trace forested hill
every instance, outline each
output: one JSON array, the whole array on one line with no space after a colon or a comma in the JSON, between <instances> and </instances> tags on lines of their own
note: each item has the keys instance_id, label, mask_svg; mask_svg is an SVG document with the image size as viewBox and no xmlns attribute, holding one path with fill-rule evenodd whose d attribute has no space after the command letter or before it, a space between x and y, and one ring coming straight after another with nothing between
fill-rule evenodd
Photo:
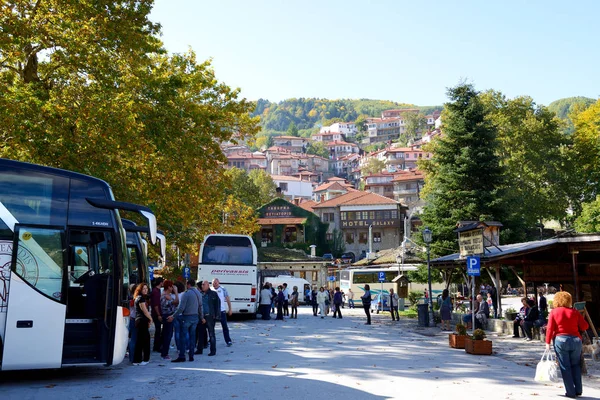
<instances>
[{"instance_id":1,"label":"forested hill","mask_svg":"<svg viewBox=\"0 0 600 400\"><path fill-rule=\"evenodd\" d=\"M263 130L270 131L286 131L293 122L299 130L307 130L323 124L329 124L335 122L354 122L359 116L370 117L380 116L383 110L405 108L420 108L425 115L436 110L441 110L442 106L419 107L411 104L392 102L393 101L362 99L356 100L348 99L334 100L311 98L292 98L276 103L263 99L258 99L256 109L253 115L260 115Z\"/></svg>"},{"instance_id":2,"label":"forested hill","mask_svg":"<svg viewBox=\"0 0 600 400\"><path fill-rule=\"evenodd\" d=\"M548 105L548 109L556 114L559 118L563 119L567 119L569 115L572 111L579 106L584 109L588 107L592 104L596 102L596 100L591 98L583 97L580 96L576 97L570 97L561 99L554 101Z\"/></svg>"}]
</instances>

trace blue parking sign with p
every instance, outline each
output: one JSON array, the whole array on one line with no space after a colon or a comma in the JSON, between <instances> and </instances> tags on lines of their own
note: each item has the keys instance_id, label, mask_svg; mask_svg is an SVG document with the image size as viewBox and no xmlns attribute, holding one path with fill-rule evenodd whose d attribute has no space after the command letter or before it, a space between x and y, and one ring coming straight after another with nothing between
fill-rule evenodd
<instances>
[{"instance_id":1,"label":"blue parking sign with p","mask_svg":"<svg viewBox=\"0 0 600 400\"><path fill-rule=\"evenodd\" d=\"M383 271L379 271L378 274L378 278L379 282L385 282L386 278L385 276L385 272Z\"/></svg>"},{"instance_id":2,"label":"blue parking sign with p","mask_svg":"<svg viewBox=\"0 0 600 400\"><path fill-rule=\"evenodd\" d=\"M476 256L471 256L466 258L467 262L467 275L472 276L480 276L480 257Z\"/></svg>"},{"instance_id":3,"label":"blue parking sign with p","mask_svg":"<svg viewBox=\"0 0 600 400\"><path fill-rule=\"evenodd\" d=\"M185 279L189 279L191 275L191 271L189 267L184 267L183 271L183 275Z\"/></svg>"}]
</instances>

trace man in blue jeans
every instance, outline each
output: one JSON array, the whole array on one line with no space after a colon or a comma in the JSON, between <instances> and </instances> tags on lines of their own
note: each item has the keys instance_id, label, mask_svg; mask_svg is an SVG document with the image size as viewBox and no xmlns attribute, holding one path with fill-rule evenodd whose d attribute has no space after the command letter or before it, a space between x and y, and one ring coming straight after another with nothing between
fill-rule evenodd
<instances>
[{"instance_id":1,"label":"man in blue jeans","mask_svg":"<svg viewBox=\"0 0 600 400\"><path fill-rule=\"evenodd\" d=\"M229 333L227 322L227 316L232 316L232 311L230 299L227 290L221 286L219 281L216 277L213 281L213 290L216 291L219 297L221 306L221 316L220 320L223 331L224 339L228 347L232 346L232 342Z\"/></svg>"},{"instance_id":2,"label":"man in blue jeans","mask_svg":"<svg viewBox=\"0 0 600 400\"><path fill-rule=\"evenodd\" d=\"M185 354L188 349L189 361L194 361L194 354L196 339L196 328L199 321L199 316L203 313L202 300L202 294L196 288L194 280L187 280L187 290L182 296L181 301L177 309L172 315L167 318L169 322L181 315L180 330L180 340L184 343L179 350L179 357L171 362L186 362Z\"/></svg>"}]
</instances>

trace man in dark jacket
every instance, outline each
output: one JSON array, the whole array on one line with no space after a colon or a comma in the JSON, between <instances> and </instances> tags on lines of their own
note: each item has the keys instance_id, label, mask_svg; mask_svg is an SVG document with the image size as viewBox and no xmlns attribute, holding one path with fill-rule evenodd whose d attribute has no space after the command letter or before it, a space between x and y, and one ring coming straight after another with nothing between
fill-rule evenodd
<instances>
[{"instance_id":1,"label":"man in dark jacket","mask_svg":"<svg viewBox=\"0 0 600 400\"><path fill-rule=\"evenodd\" d=\"M207 356L212 356L216 355L216 347L215 324L221 317L221 308L219 296L216 292L210 289L209 281L202 281L203 315L201 321L203 327L201 330L202 337L197 348L196 354L202 354L203 345L206 341L207 332L210 340L210 352Z\"/></svg>"},{"instance_id":2,"label":"man in dark jacket","mask_svg":"<svg viewBox=\"0 0 600 400\"><path fill-rule=\"evenodd\" d=\"M535 323L539 318L539 311L535 300L531 299L527 299L527 303L529 307L529 311L525 317L523 323L523 329L527 337L526 341L530 341L534 338L532 336L533 334L532 329Z\"/></svg>"}]
</instances>

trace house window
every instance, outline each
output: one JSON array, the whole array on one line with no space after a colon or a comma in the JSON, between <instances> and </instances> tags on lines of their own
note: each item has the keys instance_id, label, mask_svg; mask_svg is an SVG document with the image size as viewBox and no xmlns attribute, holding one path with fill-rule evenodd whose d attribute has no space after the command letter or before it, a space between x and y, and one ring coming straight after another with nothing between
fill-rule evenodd
<instances>
[{"instance_id":1,"label":"house window","mask_svg":"<svg viewBox=\"0 0 600 400\"><path fill-rule=\"evenodd\" d=\"M313 282L317 282L318 280L318 271L312 271L312 280Z\"/></svg>"},{"instance_id":2,"label":"house window","mask_svg":"<svg viewBox=\"0 0 600 400\"><path fill-rule=\"evenodd\" d=\"M279 184L279 188L283 191L288 191L288 183L283 183L283 182Z\"/></svg>"},{"instance_id":3,"label":"house window","mask_svg":"<svg viewBox=\"0 0 600 400\"><path fill-rule=\"evenodd\" d=\"M323 216L323 221L326 222L333 222L334 220L334 213L324 213Z\"/></svg>"},{"instance_id":4,"label":"house window","mask_svg":"<svg viewBox=\"0 0 600 400\"><path fill-rule=\"evenodd\" d=\"M289 226L285 228L283 241L287 243L293 243L297 242L297 228L294 226Z\"/></svg>"},{"instance_id":5,"label":"house window","mask_svg":"<svg viewBox=\"0 0 600 400\"><path fill-rule=\"evenodd\" d=\"M350 232L347 232L346 235L346 243L349 244L353 244L354 242L354 233Z\"/></svg>"},{"instance_id":6,"label":"house window","mask_svg":"<svg viewBox=\"0 0 600 400\"><path fill-rule=\"evenodd\" d=\"M326 240L329 241L333 241L333 234L331 233L326 233Z\"/></svg>"},{"instance_id":7,"label":"house window","mask_svg":"<svg viewBox=\"0 0 600 400\"><path fill-rule=\"evenodd\" d=\"M396 210L392 210L394 211L391 211L391 217L392 219L396 219L398 218L398 214Z\"/></svg>"},{"instance_id":8,"label":"house window","mask_svg":"<svg viewBox=\"0 0 600 400\"><path fill-rule=\"evenodd\" d=\"M367 220L368 218L368 212L364 211L363 213L362 211L362 218L363 220Z\"/></svg>"},{"instance_id":9,"label":"house window","mask_svg":"<svg viewBox=\"0 0 600 400\"><path fill-rule=\"evenodd\" d=\"M381 242L381 232L374 232L373 235L373 242Z\"/></svg>"},{"instance_id":10,"label":"house window","mask_svg":"<svg viewBox=\"0 0 600 400\"><path fill-rule=\"evenodd\" d=\"M359 243L362 244L366 244L368 240L368 233L366 232L360 232L359 235Z\"/></svg>"},{"instance_id":11,"label":"house window","mask_svg":"<svg viewBox=\"0 0 600 400\"><path fill-rule=\"evenodd\" d=\"M370 212L369 213L369 219L374 220L375 218L375 213L376 212L372 211Z\"/></svg>"},{"instance_id":12,"label":"house window","mask_svg":"<svg viewBox=\"0 0 600 400\"><path fill-rule=\"evenodd\" d=\"M300 271L299 273L299 277L302 279L306 279L306 271Z\"/></svg>"}]
</instances>

